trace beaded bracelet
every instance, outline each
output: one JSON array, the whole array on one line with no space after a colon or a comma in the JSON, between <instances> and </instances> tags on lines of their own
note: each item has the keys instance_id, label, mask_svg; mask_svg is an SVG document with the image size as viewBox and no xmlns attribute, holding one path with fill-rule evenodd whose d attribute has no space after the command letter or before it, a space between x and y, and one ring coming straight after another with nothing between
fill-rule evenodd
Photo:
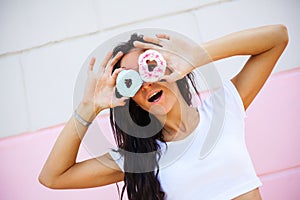
<instances>
[{"instance_id":1,"label":"beaded bracelet","mask_svg":"<svg viewBox=\"0 0 300 200\"><path fill-rule=\"evenodd\" d=\"M73 114L74 118L84 126L87 127L89 127L92 122L89 122L83 119L76 111L76 109Z\"/></svg>"}]
</instances>

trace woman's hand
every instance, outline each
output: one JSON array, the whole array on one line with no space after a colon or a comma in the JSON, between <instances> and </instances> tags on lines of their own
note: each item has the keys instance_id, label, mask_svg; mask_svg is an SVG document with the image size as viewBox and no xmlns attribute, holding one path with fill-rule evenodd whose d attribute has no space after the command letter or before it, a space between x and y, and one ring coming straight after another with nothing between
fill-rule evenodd
<instances>
[{"instance_id":1,"label":"woman's hand","mask_svg":"<svg viewBox=\"0 0 300 200\"><path fill-rule=\"evenodd\" d=\"M102 110L108 108L112 108L117 106L121 106L125 105L127 97L117 98L115 95L115 90L116 80L117 76L122 69L116 69L112 74L113 67L119 60L124 53L120 52L112 59L112 52L109 52L103 62L99 68L98 72L96 74L93 70L96 59L92 57L88 70L88 76L87 80L83 99L82 103L89 106L93 108L93 111L97 114Z\"/></svg>"},{"instance_id":2,"label":"woman's hand","mask_svg":"<svg viewBox=\"0 0 300 200\"><path fill-rule=\"evenodd\" d=\"M182 78L189 73L194 69L199 66L207 63L210 61L209 57L206 52L201 46L190 40L181 36L171 36L164 34L157 34L156 38L145 36L143 38L146 42L150 42L154 44L140 42L138 41L134 42L134 46L138 48L149 49L153 49L159 51L167 61L167 67L171 70L171 74L163 76L160 80L164 79L169 82L173 82Z\"/></svg>"}]
</instances>

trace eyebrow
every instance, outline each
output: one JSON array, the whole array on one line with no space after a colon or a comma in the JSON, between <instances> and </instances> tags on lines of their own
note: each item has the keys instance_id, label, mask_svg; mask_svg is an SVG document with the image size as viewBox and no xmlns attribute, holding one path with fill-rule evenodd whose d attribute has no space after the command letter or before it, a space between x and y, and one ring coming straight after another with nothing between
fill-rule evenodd
<instances>
[{"instance_id":1,"label":"eyebrow","mask_svg":"<svg viewBox=\"0 0 300 200\"><path fill-rule=\"evenodd\" d=\"M129 68L134 70L135 69L139 69L139 66L134 66L136 67L131 67ZM128 69L128 67L124 66L122 66L119 68Z\"/></svg>"}]
</instances>

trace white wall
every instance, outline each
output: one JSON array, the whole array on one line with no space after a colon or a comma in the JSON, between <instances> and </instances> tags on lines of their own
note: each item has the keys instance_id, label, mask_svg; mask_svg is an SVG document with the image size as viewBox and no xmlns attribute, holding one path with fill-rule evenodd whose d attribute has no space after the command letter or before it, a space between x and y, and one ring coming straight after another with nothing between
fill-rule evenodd
<instances>
[{"instance_id":1,"label":"white wall","mask_svg":"<svg viewBox=\"0 0 300 200\"><path fill-rule=\"evenodd\" d=\"M104 41L119 33L133 29L154 27L168 29L184 34L198 42L209 40L237 30L269 24L282 23L288 27L290 38L290 43L277 65L274 72L286 70L300 66L300 60L298 54L300 50L300 24L298 11L300 4L298 0L262 0L237 0L227 1L209 0L179 1L167 0L163 1L153 0L150 5L148 1L134 0L121 1L117 0L87 0L83 1L75 0L53 0L49 1L27 0L0 0L0 91L1 95L0 102L0 137L9 136L52 126L66 122L72 113L73 105L73 92L77 76L83 63L89 54ZM245 61L246 57L239 57L219 61L215 63L223 78L228 78L237 72Z\"/></svg>"}]
</instances>

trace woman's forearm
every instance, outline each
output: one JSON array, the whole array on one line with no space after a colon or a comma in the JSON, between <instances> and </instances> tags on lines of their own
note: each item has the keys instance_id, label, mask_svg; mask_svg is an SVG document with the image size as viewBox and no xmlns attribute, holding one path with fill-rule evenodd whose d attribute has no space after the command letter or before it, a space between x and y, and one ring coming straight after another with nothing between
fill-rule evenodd
<instances>
[{"instance_id":1,"label":"woman's forearm","mask_svg":"<svg viewBox=\"0 0 300 200\"><path fill-rule=\"evenodd\" d=\"M235 76L231 78L232 83L234 84L242 99L245 108L246 110L263 86L270 75L279 58L286 47L288 42L288 35L286 27L282 25L270 25L241 31L207 42L201 46L207 52L206 64L209 62L214 61L233 56L242 55L250 55L250 57L242 68Z\"/></svg>"},{"instance_id":2,"label":"woman's forearm","mask_svg":"<svg viewBox=\"0 0 300 200\"><path fill-rule=\"evenodd\" d=\"M67 123L61 132L42 170L40 174L39 179L41 183L50 187L54 182L61 175L74 165L76 162L78 151L81 141L85 134L86 134L87 128L78 121L72 116ZM91 122L96 117L96 113L93 112L92 106L85 105L81 103L76 110L79 115L84 119Z\"/></svg>"},{"instance_id":3,"label":"woman's forearm","mask_svg":"<svg viewBox=\"0 0 300 200\"><path fill-rule=\"evenodd\" d=\"M287 31L285 26L281 25L272 25L266 26L241 31L233 33L217 39L204 43L202 46L206 51L210 58L210 61L216 61L225 58L238 55L257 55L267 51L273 48L277 45L279 45L283 43L287 43L288 39Z\"/></svg>"}]
</instances>

